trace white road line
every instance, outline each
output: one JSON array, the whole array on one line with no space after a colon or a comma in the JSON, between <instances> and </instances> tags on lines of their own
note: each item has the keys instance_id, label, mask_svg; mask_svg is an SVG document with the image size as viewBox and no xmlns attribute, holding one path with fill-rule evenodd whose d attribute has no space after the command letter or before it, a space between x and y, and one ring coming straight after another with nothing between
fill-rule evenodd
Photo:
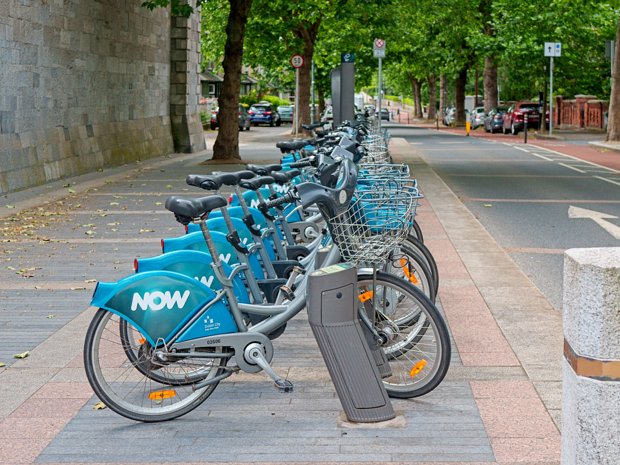
<instances>
[{"instance_id":1,"label":"white road line","mask_svg":"<svg viewBox=\"0 0 620 465\"><path fill-rule=\"evenodd\" d=\"M610 179L599 176L595 176L593 177L613 184L620 186L620 182L615 181Z\"/></svg>"},{"instance_id":2,"label":"white road line","mask_svg":"<svg viewBox=\"0 0 620 465\"><path fill-rule=\"evenodd\" d=\"M619 173L620 175L620 171L611 168L592 162L585 160L569 155L559 152L543 147L532 144L534 146L542 150L559 155L565 157L567 157L580 162L582 163L586 163L604 169L608 170L615 173Z\"/></svg>"},{"instance_id":3,"label":"white road line","mask_svg":"<svg viewBox=\"0 0 620 465\"><path fill-rule=\"evenodd\" d=\"M513 148L514 148L521 151L528 153L530 153L530 151L526 149L516 146L513 146Z\"/></svg>"},{"instance_id":4,"label":"white road line","mask_svg":"<svg viewBox=\"0 0 620 465\"><path fill-rule=\"evenodd\" d=\"M543 155L531 152L531 156L532 155L545 160L551 162L555 161Z\"/></svg>"},{"instance_id":5,"label":"white road line","mask_svg":"<svg viewBox=\"0 0 620 465\"><path fill-rule=\"evenodd\" d=\"M562 163L557 163L561 166L565 167L583 174L586 174L587 172L575 167Z\"/></svg>"}]
</instances>

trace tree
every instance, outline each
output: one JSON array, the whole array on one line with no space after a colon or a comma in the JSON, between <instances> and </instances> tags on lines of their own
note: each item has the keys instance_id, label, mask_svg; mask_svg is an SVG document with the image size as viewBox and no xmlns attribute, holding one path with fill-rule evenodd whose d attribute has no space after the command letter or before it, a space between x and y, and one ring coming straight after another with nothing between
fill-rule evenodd
<instances>
[{"instance_id":1,"label":"tree","mask_svg":"<svg viewBox=\"0 0 620 465\"><path fill-rule=\"evenodd\" d=\"M224 78L218 100L219 110L218 115L219 129L217 137L213 147L213 160L223 160L240 159L238 139L239 135L238 117L243 51L243 45L246 25L253 0L229 0L230 8L226 29L226 41L223 60Z\"/></svg>"},{"instance_id":2,"label":"tree","mask_svg":"<svg viewBox=\"0 0 620 465\"><path fill-rule=\"evenodd\" d=\"M620 141L620 44L620 19L617 23L616 42L614 61L614 65L612 77L612 89L608 117L607 141L617 142Z\"/></svg>"}]
</instances>

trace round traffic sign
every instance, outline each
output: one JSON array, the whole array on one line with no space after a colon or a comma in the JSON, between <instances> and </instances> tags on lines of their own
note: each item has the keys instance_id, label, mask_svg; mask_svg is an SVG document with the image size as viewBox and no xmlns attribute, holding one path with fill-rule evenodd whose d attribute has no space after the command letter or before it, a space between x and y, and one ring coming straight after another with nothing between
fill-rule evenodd
<instances>
[{"instance_id":1,"label":"round traffic sign","mask_svg":"<svg viewBox=\"0 0 620 465\"><path fill-rule=\"evenodd\" d=\"M374 40L374 47L380 49L385 47L385 41L382 39L378 39L378 38Z\"/></svg>"},{"instance_id":2,"label":"round traffic sign","mask_svg":"<svg viewBox=\"0 0 620 465\"><path fill-rule=\"evenodd\" d=\"M300 68L303 66L304 62L304 58L300 55L296 55L298 54L295 55L294 54L290 60L291 65L295 68Z\"/></svg>"}]
</instances>

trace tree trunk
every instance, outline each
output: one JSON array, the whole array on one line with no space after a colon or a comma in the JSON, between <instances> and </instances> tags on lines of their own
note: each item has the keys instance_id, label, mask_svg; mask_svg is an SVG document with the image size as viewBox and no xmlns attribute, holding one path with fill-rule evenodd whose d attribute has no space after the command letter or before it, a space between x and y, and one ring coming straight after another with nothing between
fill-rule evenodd
<instances>
[{"instance_id":1,"label":"tree trunk","mask_svg":"<svg viewBox=\"0 0 620 465\"><path fill-rule=\"evenodd\" d=\"M456 121L457 125L463 126L466 120L465 107L465 88L467 80L467 69L465 68L459 72L456 82L455 89L455 95L456 117Z\"/></svg>"},{"instance_id":2,"label":"tree trunk","mask_svg":"<svg viewBox=\"0 0 620 465\"><path fill-rule=\"evenodd\" d=\"M304 64L299 70L299 90L298 103L300 108L296 109L298 121L298 126L301 132L307 134L307 131L301 129L301 124L308 124L311 122L310 113L311 81L311 72L313 56L314 44L320 28L321 19L317 19L314 23L310 24L300 25L297 30L297 34L303 41L303 48L302 55L304 59Z\"/></svg>"},{"instance_id":3,"label":"tree trunk","mask_svg":"<svg viewBox=\"0 0 620 465\"><path fill-rule=\"evenodd\" d=\"M410 75L409 78L412 87L412 91L414 102L414 118L418 118L420 119L423 117L421 101L421 82L416 78Z\"/></svg>"},{"instance_id":4,"label":"tree trunk","mask_svg":"<svg viewBox=\"0 0 620 465\"><path fill-rule=\"evenodd\" d=\"M607 141L620 141L620 21L618 21L614 62L614 66L612 74L612 88L610 100L610 104L608 114L608 118Z\"/></svg>"},{"instance_id":5,"label":"tree trunk","mask_svg":"<svg viewBox=\"0 0 620 465\"><path fill-rule=\"evenodd\" d=\"M440 114L439 115L440 119L443 119L447 105L447 81L446 76L442 74L440 75L439 96L439 110Z\"/></svg>"},{"instance_id":6,"label":"tree trunk","mask_svg":"<svg viewBox=\"0 0 620 465\"><path fill-rule=\"evenodd\" d=\"M498 98L497 73L497 67L495 63L494 58L489 56L490 57L485 57L484 75L484 108L486 114L491 110L499 105Z\"/></svg>"},{"instance_id":7,"label":"tree trunk","mask_svg":"<svg viewBox=\"0 0 620 465\"><path fill-rule=\"evenodd\" d=\"M429 104L427 118L430 120L435 120L437 115L436 110L436 102L437 84L437 80L435 75L431 75L428 77L429 99Z\"/></svg>"},{"instance_id":8,"label":"tree trunk","mask_svg":"<svg viewBox=\"0 0 620 465\"><path fill-rule=\"evenodd\" d=\"M219 131L213 147L213 160L240 160L238 140L239 135L238 112L243 52L244 33L251 6L253 0L229 0L230 8L226 30L227 36L223 62L224 76L220 94L218 98L219 111L218 115Z\"/></svg>"}]
</instances>

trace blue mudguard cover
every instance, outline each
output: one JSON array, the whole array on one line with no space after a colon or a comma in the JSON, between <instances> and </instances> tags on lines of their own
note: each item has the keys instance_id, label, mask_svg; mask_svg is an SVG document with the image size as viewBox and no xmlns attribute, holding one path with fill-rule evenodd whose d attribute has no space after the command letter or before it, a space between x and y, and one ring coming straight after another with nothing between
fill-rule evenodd
<instances>
[{"instance_id":1,"label":"blue mudguard cover","mask_svg":"<svg viewBox=\"0 0 620 465\"><path fill-rule=\"evenodd\" d=\"M158 341L168 341L199 311L216 296L215 292L195 279L176 273L165 271L151 271L132 275L117 282L98 282L91 301L92 306L102 308L118 315L126 320L142 333L151 345L156 346ZM204 322L202 336L236 332L237 328L229 309L219 300L205 313L214 324ZM200 323L205 319L199 318Z\"/></svg>"},{"instance_id":2,"label":"blue mudguard cover","mask_svg":"<svg viewBox=\"0 0 620 465\"><path fill-rule=\"evenodd\" d=\"M180 250L196 250L209 253L202 232L196 232L176 238L162 239L163 253L167 253ZM225 263L232 265L239 263L234 247L230 244L226 238L226 234L218 231L212 231L211 236L220 259ZM257 258L253 253L248 256L250 268L258 279L262 279L265 275Z\"/></svg>"},{"instance_id":3,"label":"blue mudguard cover","mask_svg":"<svg viewBox=\"0 0 620 465\"><path fill-rule=\"evenodd\" d=\"M136 259L136 273L158 270L176 272L193 278L197 280L216 291L222 288L220 281L216 277L212 265L213 261L211 255L207 253L193 250L181 250L167 253L156 257ZM240 275L235 275L233 279L233 290L239 302L244 303L250 303L248 295ZM226 276L230 276L234 268L226 263L222 263L224 272Z\"/></svg>"}]
</instances>

